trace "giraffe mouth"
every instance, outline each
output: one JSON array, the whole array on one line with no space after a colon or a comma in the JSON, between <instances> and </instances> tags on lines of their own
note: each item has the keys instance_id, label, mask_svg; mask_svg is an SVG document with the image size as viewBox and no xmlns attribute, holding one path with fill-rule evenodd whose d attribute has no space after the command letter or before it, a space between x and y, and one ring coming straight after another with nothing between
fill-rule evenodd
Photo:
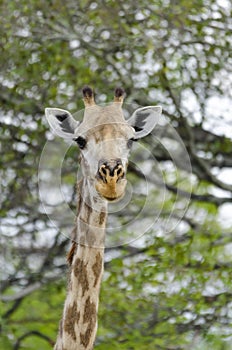
<instances>
[{"instance_id":1,"label":"giraffe mouth","mask_svg":"<svg viewBox=\"0 0 232 350\"><path fill-rule=\"evenodd\" d=\"M104 196L105 199L110 202L115 202L121 199L122 197L123 199L124 193L120 196L115 198L109 197Z\"/></svg>"},{"instance_id":2,"label":"giraffe mouth","mask_svg":"<svg viewBox=\"0 0 232 350\"><path fill-rule=\"evenodd\" d=\"M100 178L98 177L96 180L95 187L98 193L107 200L111 202L116 201L120 199L124 196L127 181L125 177L122 178L116 181L113 180L108 182L107 183Z\"/></svg>"}]
</instances>

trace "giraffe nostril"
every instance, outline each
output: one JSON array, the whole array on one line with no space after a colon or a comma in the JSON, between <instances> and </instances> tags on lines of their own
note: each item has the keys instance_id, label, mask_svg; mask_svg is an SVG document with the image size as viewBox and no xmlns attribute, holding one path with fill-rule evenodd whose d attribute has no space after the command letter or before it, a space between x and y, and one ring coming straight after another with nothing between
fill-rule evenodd
<instances>
[{"instance_id":1,"label":"giraffe nostril","mask_svg":"<svg viewBox=\"0 0 232 350\"><path fill-rule=\"evenodd\" d=\"M122 170L120 167L117 171L117 175L119 176L121 174Z\"/></svg>"},{"instance_id":2,"label":"giraffe nostril","mask_svg":"<svg viewBox=\"0 0 232 350\"><path fill-rule=\"evenodd\" d=\"M98 176L103 182L107 183L107 171L105 165L103 165L99 168L98 172Z\"/></svg>"},{"instance_id":3,"label":"giraffe nostril","mask_svg":"<svg viewBox=\"0 0 232 350\"><path fill-rule=\"evenodd\" d=\"M105 167L102 167L101 170L104 175L108 174L107 173Z\"/></svg>"}]
</instances>

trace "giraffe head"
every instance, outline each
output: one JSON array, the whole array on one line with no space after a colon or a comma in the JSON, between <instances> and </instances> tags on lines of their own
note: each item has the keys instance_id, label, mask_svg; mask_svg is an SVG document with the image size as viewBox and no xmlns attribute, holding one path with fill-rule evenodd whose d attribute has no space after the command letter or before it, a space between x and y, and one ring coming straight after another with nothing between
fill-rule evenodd
<instances>
[{"instance_id":1,"label":"giraffe head","mask_svg":"<svg viewBox=\"0 0 232 350\"><path fill-rule=\"evenodd\" d=\"M129 153L133 142L149 134L157 123L159 117L161 113L161 107L157 106L150 106L137 109L129 119L125 120L123 113L122 106L124 95L124 91L118 87L115 91L114 101L112 103L102 107L95 104L94 95L91 88L85 87L83 90L83 99L85 106L83 121L81 122L76 121L68 111L56 108L46 108L45 113L51 127L55 133L64 138L74 140L79 147L81 155L81 164L83 176L88 178L93 186L100 196L111 202L120 198L124 195L126 184L126 173Z\"/></svg>"}]
</instances>

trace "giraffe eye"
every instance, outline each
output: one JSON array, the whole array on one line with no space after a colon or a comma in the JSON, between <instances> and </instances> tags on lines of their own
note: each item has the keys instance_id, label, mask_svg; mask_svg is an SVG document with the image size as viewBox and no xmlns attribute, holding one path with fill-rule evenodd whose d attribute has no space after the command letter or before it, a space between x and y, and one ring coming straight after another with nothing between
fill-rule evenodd
<instances>
[{"instance_id":1,"label":"giraffe eye","mask_svg":"<svg viewBox=\"0 0 232 350\"><path fill-rule=\"evenodd\" d=\"M82 137L80 136L78 137L74 139L73 139L78 145L80 149L84 149L86 145L86 140Z\"/></svg>"},{"instance_id":2,"label":"giraffe eye","mask_svg":"<svg viewBox=\"0 0 232 350\"><path fill-rule=\"evenodd\" d=\"M134 139L132 138L128 140L127 143L127 147L130 149L132 146Z\"/></svg>"}]
</instances>

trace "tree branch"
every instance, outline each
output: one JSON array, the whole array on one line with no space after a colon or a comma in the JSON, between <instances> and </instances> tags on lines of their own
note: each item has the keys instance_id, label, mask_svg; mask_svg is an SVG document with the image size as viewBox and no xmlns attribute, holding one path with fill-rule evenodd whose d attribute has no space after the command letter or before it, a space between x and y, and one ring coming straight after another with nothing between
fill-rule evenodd
<instances>
[{"instance_id":1,"label":"tree branch","mask_svg":"<svg viewBox=\"0 0 232 350\"><path fill-rule=\"evenodd\" d=\"M30 331L25 333L20 337L18 339L14 345L13 350L19 350L21 346L22 341L28 337L32 336L36 336L41 338L49 343L49 345L54 346L55 344L55 343L51 338L44 334L38 331Z\"/></svg>"}]
</instances>

